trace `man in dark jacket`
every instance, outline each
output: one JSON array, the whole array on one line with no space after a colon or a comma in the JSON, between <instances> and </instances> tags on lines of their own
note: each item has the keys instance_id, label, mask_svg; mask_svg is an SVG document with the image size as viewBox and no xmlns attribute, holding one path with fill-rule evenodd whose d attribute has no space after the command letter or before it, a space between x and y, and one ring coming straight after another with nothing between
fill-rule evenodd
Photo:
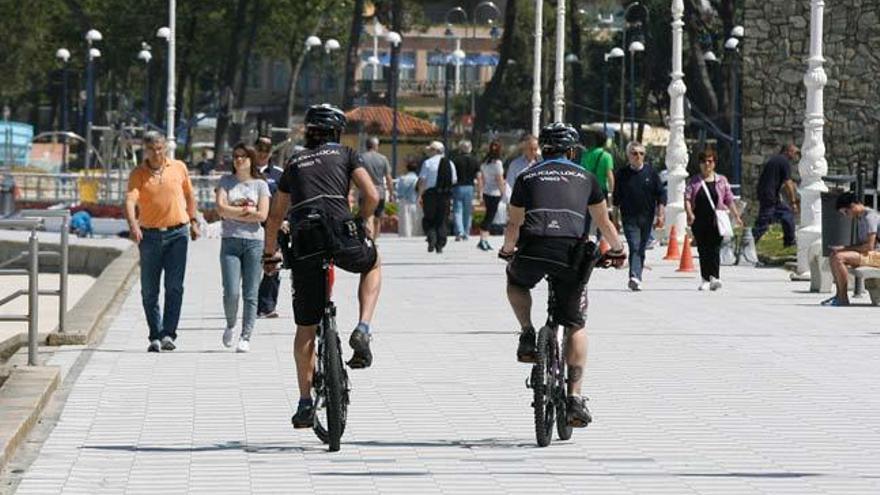
<instances>
[{"instance_id":1,"label":"man in dark jacket","mask_svg":"<svg viewBox=\"0 0 880 495\"><path fill-rule=\"evenodd\" d=\"M640 143L632 140L627 147L627 155L628 165L617 170L614 181L613 202L619 209L622 219L623 228L629 249L629 277L628 287L633 291L640 291L642 287L642 275L647 245L649 241L652 228L663 228L665 212L666 193L659 175L652 167L645 165L645 147Z\"/></svg>"},{"instance_id":2,"label":"man in dark jacket","mask_svg":"<svg viewBox=\"0 0 880 495\"><path fill-rule=\"evenodd\" d=\"M786 247L795 245L795 216L799 211L799 206L795 183L791 177L791 162L799 156L799 150L795 144L786 144L781 150L779 154L773 156L765 163L758 181L757 190L759 209L753 230L753 234L756 244L767 231L771 223L776 222L781 223L783 230L783 243ZM786 195L791 208L780 200L780 193L784 185Z\"/></svg>"}]
</instances>

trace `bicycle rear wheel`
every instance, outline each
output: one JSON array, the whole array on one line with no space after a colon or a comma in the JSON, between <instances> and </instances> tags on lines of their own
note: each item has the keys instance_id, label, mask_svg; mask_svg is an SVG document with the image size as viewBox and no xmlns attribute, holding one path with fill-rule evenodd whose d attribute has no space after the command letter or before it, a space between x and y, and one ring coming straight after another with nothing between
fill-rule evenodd
<instances>
[{"instance_id":1,"label":"bicycle rear wheel","mask_svg":"<svg viewBox=\"0 0 880 495\"><path fill-rule=\"evenodd\" d=\"M573 427L568 424L566 372L566 366L564 356L558 358L558 366L557 375L553 378L556 380L555 395L557 402L557 410L556 421L557 433L560 440L569 440L573 433Z\"/></svg>"},{"instance_id":2,"label":"bicycle rear wheel","mask_svg":"<svg viewBox=\"0 0 880 495\"><path fill-rule=\"evenodd\" d=\"M346 423L348 399L348 385L347 374L344 369L341 354L341 344L336 331L334 318L327 317L322 329L323 348L319 358L322 362L323 374L322 387L319 393L319 412L324 412L316 417L314 431L320 440L328 445L331 452L338 451Z\"/></svg>"},{"instance_id":3,"label":"bicycle rear wheel","mask_svg":"<svg viewBox=\"0 0 880 495\"><path fill-rule=\"evenodd\" d=\"M553 350L554 338L552 329L545 326L539 332L537 339L537 360L532 369L531 382L533 393L534 422L537 442L540 447L548 446L552 440L552 433L555 416L555 410L553 398L554 384L551 370L554 365L554 354Z\"/></svg>"}]
</instances>

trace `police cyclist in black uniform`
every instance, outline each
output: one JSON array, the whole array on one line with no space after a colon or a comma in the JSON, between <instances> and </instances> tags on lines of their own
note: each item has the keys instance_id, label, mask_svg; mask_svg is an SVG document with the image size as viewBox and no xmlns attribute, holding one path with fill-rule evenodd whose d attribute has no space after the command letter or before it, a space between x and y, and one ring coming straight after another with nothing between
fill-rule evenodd
<instances>
[{"instance_id":1,"label":"police cyclist in black uniform","mask_svg":"<svg viewBox=\"0 0 880 495\"><path fill-rule=\"evenodd\" d=\"M274 197L265 232L264 262L268 273L277 270L278 258L277 232L286 215L289 222L295 258L291 263L293 283L293 307L297 329L294 345L300 400L292 420L294 428L311 428L314 420L314 406L310 392L315 365L315 342L317 326L323 314L325 299L321 256L297 256L317 244L323 245L315 251L331 249L334 265L344 270L361 274L358 295L360 309L358 325L350 336L349 343L354 352L348 364L351 368L367 368L373 363L370 348L370 325L377 302L381 284L380 260L372 238L373 214L379 202L378 193L357 152L338 143L347 119L342 111L328 104L311 106L305 114L305 149L293 155L288 161ZM347 199L352 180L358 186L363 199L358 220L352 217ZM315 241L315 223L321 224L319 241Z\"/></svg>"},{"instance_id":2,"label":"police cyclist in black uniform","mask_svg":"<svg viewBox=\"0 0 880 495\"><path fill-rule=\"evenodd\" d=\"M606 255L617 268L625 261L624 247L608 216L605 198L595 176L571 161L579 138L577 131L567 123L552 123L541 130L539 140L544 160L521 173L516 180L511 197L504 245L500 257L512 257L507 269L507 296L521 328L517 358L520 362L535 362L537 357L535 330L531 318L532 301L530 290L547 275L556 299L556 308L551 308L556 322L565 327L568 341L566 358L569 366L568 395L569 425L579 427L585 427L593 420L580 392L587 351L585 320L587 304L586 280L579 265L582 261L591 217L597 222L598 228L612 248Z\"/></svg>"}]
</instances>

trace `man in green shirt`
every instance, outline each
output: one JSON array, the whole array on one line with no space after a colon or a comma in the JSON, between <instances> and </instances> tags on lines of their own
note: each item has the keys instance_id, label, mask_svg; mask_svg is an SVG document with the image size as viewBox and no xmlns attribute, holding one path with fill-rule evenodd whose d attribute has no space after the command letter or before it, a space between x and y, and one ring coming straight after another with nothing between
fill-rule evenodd
<instances>
[{"instance_id":1,"label":"man in green shirt","mask_svg":"<svg viewBox=\"0 0 880 495\"><path fill-rule=\"evenodd\" d=\"M606 197L613 193L614 189L614 164L613 157L604 149L605 139L604 133L591 129L584 132L584 140L587 147L587 150L581 154L580 164L587 171L592 173L596 177L601 188Z\"/></svg>"}]
</instances>

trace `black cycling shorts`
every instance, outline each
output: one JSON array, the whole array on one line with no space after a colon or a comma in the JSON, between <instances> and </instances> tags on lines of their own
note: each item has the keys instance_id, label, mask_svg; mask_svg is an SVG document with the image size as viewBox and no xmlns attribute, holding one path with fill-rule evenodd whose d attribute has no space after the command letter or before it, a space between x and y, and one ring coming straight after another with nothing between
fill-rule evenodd
<instances>
[{"instance_id":1,"label":"black cycling shorts","mask_svg":"<svg viewBox=\"0 0 880 495\"><path fill-rule=\"evenodd\" d=\"M325 274L322 268L323 261L321 256L312 256L307 258L294 260L291 264L294 318L297 325L304 326L318 325L322 317L325 303ZM359 235L337 238L338 244L333 251L332 258L335 266L348 272L362 274L369 272L376 266L378 259L377 248L371 239L364 237L362 230Z\"/></svg>"},{"instance_id":2,"label":"black cycling shorts","mask_svg":"<svg viewBox=\"0 0 880 495\"><path fill-rule=\"evenodd\" d=\"M575 241L567 239L544 239L540 241L522 245L507 268L508 284L525 289L533 289L545 276L549 277L550 290L554 292L556 307L550 308L557 323L566 327L581 328L585 326L588 301L586 283L579 271L571 266L571 252Z\"/></svg>"}]
</instances>

